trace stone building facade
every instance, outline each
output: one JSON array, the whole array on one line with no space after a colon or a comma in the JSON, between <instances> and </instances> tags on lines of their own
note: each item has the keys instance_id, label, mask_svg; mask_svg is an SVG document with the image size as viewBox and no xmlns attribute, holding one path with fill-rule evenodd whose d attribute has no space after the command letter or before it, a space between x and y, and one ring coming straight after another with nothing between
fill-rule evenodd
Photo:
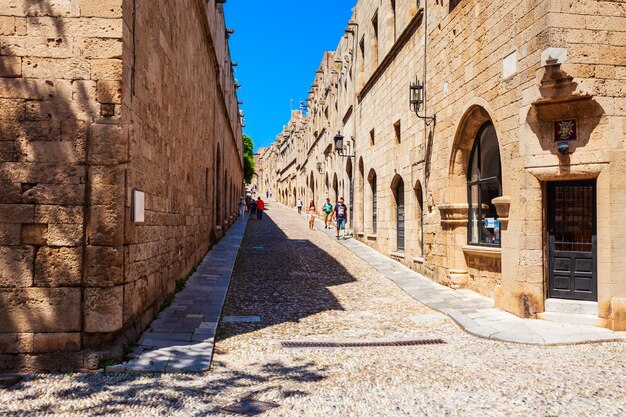
<instances>
[{"instance_id":1,"label":"stone building facade","mask_svg":"<svg viewBox=\"0 0 626 417\"><path fill-rule=\"evenodd\" d=\"M622 173L626 162L626 3L620 1L586 0L517 0L513 1L449 0L359 0L336 51L326 52L309 91L307 115L297 113L272 146L271 188L283 203L293 205L294 198L315 199L319 207L324 197L343 196L352 210L349 225L358 239L438 282L457 288L469 288L493 298L497 307L524 316L591 324L619 330L626 330L626 221L626 183ZM336 152L332 141L339 132L343 136L344 152Z\"/></svg>"},{"instance_id":2,"label":"stone building facade","mask_svg":"<svg viewBox=\"0 0 626 417\"><path fill-rule=\"evenodd\" d=\"M236 218L236 203L243 189L241 125L222 6L213 0L158 2L147 0L76 0L40 2L9 0L0 2L0 370L96 369L103 359L120 357L123 344L136 340L159 311L166 296L174 291L176 281L186 276Z\"/></svg>"}]
</instances>

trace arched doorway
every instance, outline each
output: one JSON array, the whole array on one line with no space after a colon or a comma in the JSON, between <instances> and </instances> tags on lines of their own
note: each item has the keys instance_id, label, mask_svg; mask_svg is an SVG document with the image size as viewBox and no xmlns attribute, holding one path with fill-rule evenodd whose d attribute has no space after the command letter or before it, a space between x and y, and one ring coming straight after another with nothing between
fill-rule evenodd
<instances>
[{"instance_id":1,"label":"arched doorway","mask_svg":"<svg viewBox=\"0 0 626 417\"><path fill-rule=\"evenodd\" d=\"M218 144L217 148L215 165L216 167L216 181L215 192L216 197L215 201L216 207L216 214L215 223L220 226L222 225L222 181L221 156L221 152L219 144Z\"/></svg>"},{"instance_id":2,"label":"arched doorway","mask_svg":"<svg viewBox=\"0 0 626 417\"><path fill-rule=\"evenodd\" d=\"M354 220L353 211L354 192L353 175L353 167L352 163L351 158L348 158L346 164L346 172L348 176L349 190L348 189L349 195L349 200L348 204L349 212L349 223L350 227L353 227L353 218Z\"/></svg>"},{"instance_id":3,"label":"arched doorway","mask_svg":"<svg viewBox=\"0 0 626 417\"><path fill-rule=\"evenodd\" d=\"M368 180L370 188L370 193L371 223L371 229L372 233L377 234L377 178L376 173L372 168L368 175Z\"/></svg>"},{"instance_id":4,"label":"arched doorway","mask_svg":"<svg viewBox=\"0 0 626 417\"><path fill-rule=\"evenodd\" d=\"M405 215L404 192L404 181L400 175L396 175L393 179L391 185L392 190L395 202L396 238L396 247L398 252L403 252L405 249Z\"/></svg>"},{"instance_id":5,"label":"arched doorway","mask_svg":"<svg viewBox=\"0 0 626 417\"><path fill-rule=\"evenodd\" d=\"M414 186L415 200L414 220L418 226L418 231L417 235L418 241L418 252L420 257L424 258L424 230L423 193L421 184L419 179Z\"/></svg>"},{"instance_id":6,"label":"arched doorway","mask_svg":"<svg viewBox=\"0 0 626 417\"><path fill-rule=\"evenodd\" d=\"M339 188L337 175L336 172L333 176L332 186L333 190L333 196L334 198L333 203L335 203L338 201L339 197L339 191L338 193Z\"/></svg>"},{"instance_id":7,"label":"arched doorway","mask_svg":"<svg viewBox=\"0 0 626 417\"><path fill-rule=\"evenodd\" d=\"M360 202L358 214L360 225L361 231L365 231L365 225L364 210L365 204L364 181L364 166L363 159L360 157L358 165L359 176L358 187L359 187L358 192L360 196Z\"/></svg>"}]
</instances>

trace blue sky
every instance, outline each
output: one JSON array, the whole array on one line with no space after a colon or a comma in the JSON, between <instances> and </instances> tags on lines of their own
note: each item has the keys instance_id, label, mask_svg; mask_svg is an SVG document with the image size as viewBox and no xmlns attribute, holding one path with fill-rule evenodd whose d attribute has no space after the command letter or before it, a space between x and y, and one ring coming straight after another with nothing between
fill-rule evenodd
<instances>
[{"instance_id":1,"label":"blue sky","mask_svg":"<svg viewBox=\"0 0 626 417\"><path fill-rule=\"evenodd\" d=\"M242 107L245 118L244 133L252 138L256 149L270 145L290 118L290 99L294 100L294 109L298 106L299 99L306 98L322 58L324 51L336 49L351 16L351 11L357 0L275 0L267 1L245 0L228 0L225 5L226 26L236 31L230 38L232 60L238 62L235 77L242 86L238 91L239 99L244 102Z\"/></svg>"}]
</instances>

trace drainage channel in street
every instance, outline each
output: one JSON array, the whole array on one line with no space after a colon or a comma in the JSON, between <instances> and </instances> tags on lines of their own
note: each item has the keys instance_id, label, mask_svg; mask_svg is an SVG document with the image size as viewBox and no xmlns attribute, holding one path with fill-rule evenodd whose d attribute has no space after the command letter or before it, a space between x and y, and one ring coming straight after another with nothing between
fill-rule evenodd
<instances>
[{"instance_id":1,"label":"drainage channel in street","mask_svg":"<svg viewBox=\"0 0 626 417\"><path fill-rule=\"evenodd\" d=\"M425 345L446 344L445 340L439 339L423 339L421 340L408 340L386 341L372 341L350 342L336 342L314 341L284 341L280 343L283 348L341 348L364 347L390 347L413 346Z\"/></svg>"}]
</instances>

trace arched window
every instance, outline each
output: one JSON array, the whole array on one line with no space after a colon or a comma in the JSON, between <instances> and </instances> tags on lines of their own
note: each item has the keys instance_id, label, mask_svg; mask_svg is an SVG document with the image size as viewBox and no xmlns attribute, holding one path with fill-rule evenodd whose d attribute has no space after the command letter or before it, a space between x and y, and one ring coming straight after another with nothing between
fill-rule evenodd
<instances>
[{"instance_id":1,"label":"arched window","mask_svg":"<svg viewBox=\"0 0 626 417\"><path fill-rule=\"evenodd\" d=\"M371 203L371 207L372 211L371 216L371 225L372 233L377 234L377 179L375 171L371 170L368 176L368 180L370 185L372 198Z\"/></svg>"},{"instance_id":2,"label":"arched window","mask_svg":"<svg viewBox=\"0 0 626 417\"><path fill-rule=\"evenodd\" d=\"M500 246L500 227L496 210L492 200L502 195L501 170L500 156L497 135L493 125L489 122L482 126L476 137L470 158L468 177L468 200L469 204L468 217L468 243L476 245L485 245Z\"/></svg>"}]
</instances>

